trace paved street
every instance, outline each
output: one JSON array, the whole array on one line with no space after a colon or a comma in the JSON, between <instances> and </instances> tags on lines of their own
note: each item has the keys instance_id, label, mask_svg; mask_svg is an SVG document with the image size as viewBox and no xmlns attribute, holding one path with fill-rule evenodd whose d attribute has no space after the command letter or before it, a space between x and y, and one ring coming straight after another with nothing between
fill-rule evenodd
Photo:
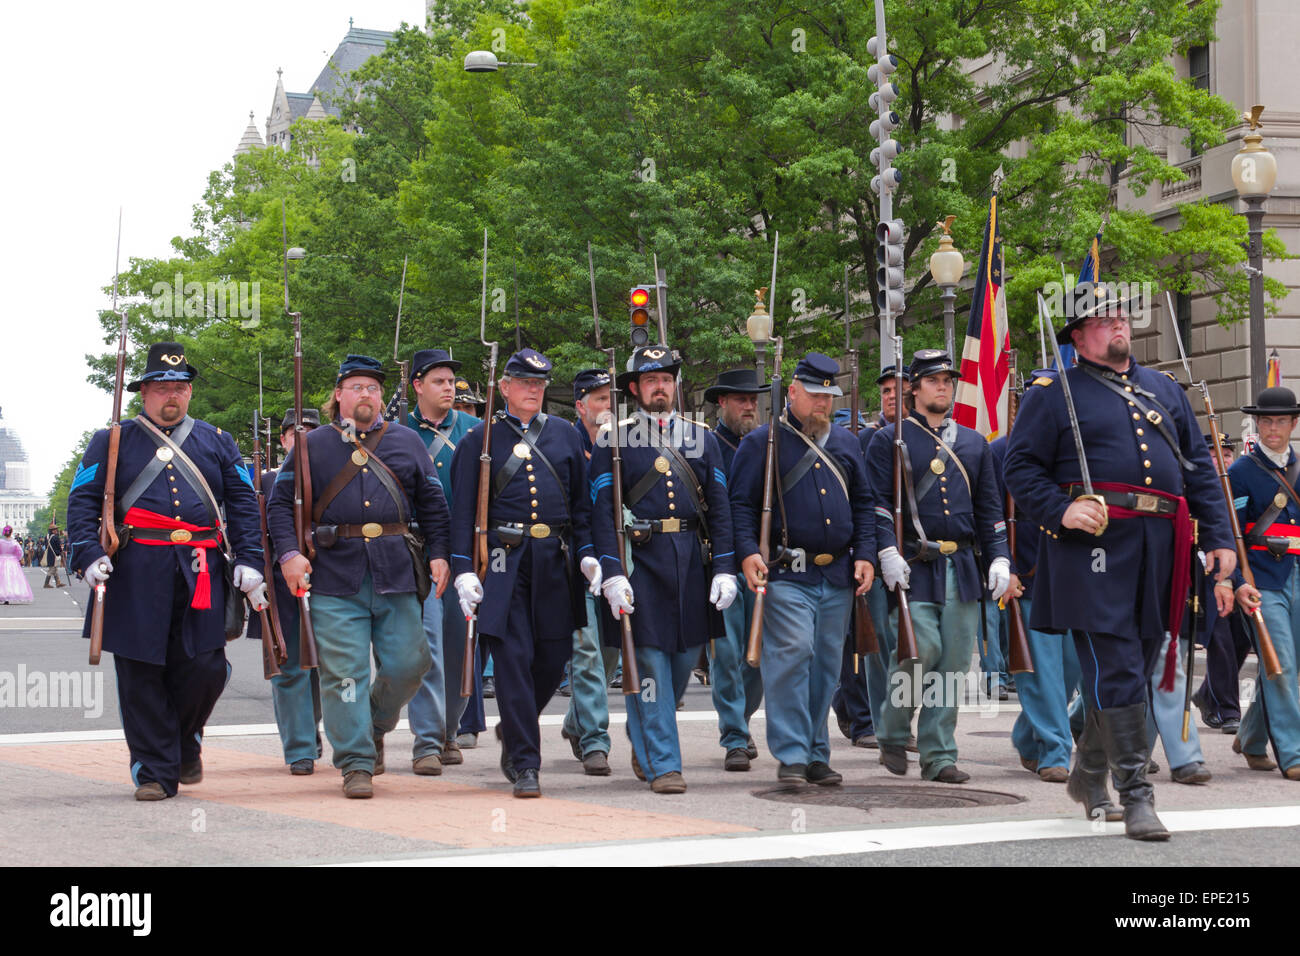
<instances>
[{"instance_id":1,"label":"paved street","mask_svg":"<svg viewBox=\"0 0 1300 956\"><path fill-rule=\"evenodd\" d=\"M832 725L832 765L846 776L844 787L782 791L775 785L776 764L765 750L761 712L753 727L761 755L749 774L725 773L708 689L693 681L679 716L688 793L658 797L631 775L620 695L612 694L613 777L586 778L558 732L566 700L556 697L543 719L543 800L515 801L497 767L498 750L487 734L461 765L433 778L412 775L405 721L387 740L388 773L378 778L372 801L346 801L327 754L312 777L291 777L282 761L257 644L243 639L228 647L234 674L212 717L204 750L205 781L160 804L135 803L119 724L111 656L89 669L79 628L85 586L41 591L42 573L29 570L35 605L0 607L0 690L11 687L0 711L0 865L314 864L473 865L518 864L663 865L694 864L1121 866L1273 865L1290 863L1300 817L1300 789L1277 774L1252 773L1230 749L1233 738L1202 728L1202 744L1215 781L1203 787L1173 785L1163 753L1158 749L1157 806L1175 837L1166 845L1140 845L1122 838L1122 824L1097 833L1059 785L1045 784L1021 768L1007 738L1018 710L1015 696L992 712L990 701L965 708L958 726L960 765L974 777L965 787L891 776L878 763L877 752L852 747Z\"/></svg>"}]
</instances>

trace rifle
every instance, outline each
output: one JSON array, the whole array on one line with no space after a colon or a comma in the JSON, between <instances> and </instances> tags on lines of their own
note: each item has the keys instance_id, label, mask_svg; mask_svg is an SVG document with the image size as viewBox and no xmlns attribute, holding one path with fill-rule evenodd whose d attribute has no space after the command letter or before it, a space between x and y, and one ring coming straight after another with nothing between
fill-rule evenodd
<instances>
[{"instance_id":1,"label":"rifle","mask_svg":"<svg viewBox=\"0 0 1300 956\"><path fill-rule=\"evenodd\" d=\"M287 650L279 621L267 524L265 495L262 488L262 459L258 417L255 412L253 420L253 484L258 506L260 525L260 539L264 557L263 573L267 589L268 606L256 611L260 616L264 669L264 678L268 679L281 674L279 665L287 662Z\"/></svg>"},{"instance_id":2,"label":"rifle","mask_svg":"<svg viewBox=\"0 0 1300 956\"><path fill-rule=\"evenodd\" d=\"M294 322L294 407L295 411L293 456L294 462L294 520L298 549L310 562L316 555L311 532L313 497L312 492L306 430L303 425L303 367L301 325L301 313L289 310L287 226L284 203L282 199L282 235L284 291L284 309ZM300 665L304 670L319 667L314 631L310 616L310 601L308 588L300 588L296 594L299 604Z\"/></svg>"},{"instance_id":3,"label":"rifle","mask_svg":"<svg viewBox=\"0 0 1300 956\"><path fill-rule=\"evenodd\" d=\"M403 270L399 295L399 302L397 314L394 347L394 357L399 369L398 398L398 422L403 425L407 425L408 407L408 400L407 391L409 383L410 360L400 360L399 355L400 327L402 309L404 297L404 287L407 269L408 256L404 256Z\"/></svg>"},{"instance_id":4,"label":"rifle","mask_svg":"<svg viewBox=\"0 0 1300 956\"><path fill-rule=\"evenodd\" d=\"M100 520L99 541L106 557L111 558L121 546L116 530L115 499L115 481L119 455L121 432L120 423L125 373L127 334L127 313L125 309L118 311L117 305L120 264L121 210L119 210L119 224L113 293L112 311L120 317L120 331L116 364L113 409L109 430L105 477ZM102 654L104 614L105 583L101 581L95 588L96 593L91 613L89 659L89 665L98 665Z\"/></svg>"},{"instance_id":5,"label":"rifle","mask_svg":"<svg viewBox=\"0 0 1300 956\"><path fill-rule=\"evenodd\" d=\"M1185 670L1185 695L1181 739L1184 743L1188 742L1193 691L1194 656L1197 636L1201 629L1203 621L1203 607L1200 597L1205 575L1204 565L1198 556L1199 534L1199 521L1193 518L1192 567L1192 612L1187 659ZM1171 640L1176 640L1177 636L1171 635Z\"/></svg>"},{"instance_id":6,"label":"rifle","mask_svg":"<svg viewBox=\"0 0 1300 956\"><path fill-rule=\"evenodd\" d=\"M474 569L480 581L485 580L489 565L487 535L489 496L491 477L491 440L494 411L495 379L499 343L486 341L486 295L488 240L488 231L485 227L482 261L482 282L480 340L490 351L483 438L478 479L475 518L475 535L473 553ZM475 671L477 666L476 641L476 618L470 617L467 622L460 694L463 699L473 694Z\"/></svg>"},{"instance_id":7,"label":"rifle","mask_svg":"<svg viewBox=\"0 0 1300 956\"><path fill-rule=\"evenodd\" d=\"M618 557L623 575L628 577L626 530L623 507L622 466L620 441L619 437L617 373L614 348L602 348L591 245L588 241L589 273L596 344L597 349L608 354L611 396L610 444L611 452L611 471L614 525ZM631 623L628 614L620 614L622 670L622 692L626 696L640 691L640 680L635 655L635 648Z\"/></svg>"},{"instance_id":8,"label":"rifle","mask_svg":"<svg viewBox=\"0 0 1300 956\"><path fill-rule=\"evenodd\" d=\"M894 336L895 380L895 399L893 481L894 531L901 556L904 537L903 528L903 481L904 457L907 451L903 435L904 416L902 346L902 336ZM919 653L906 589L901 584L894 590L898 612L896 655L898 667L911 666L919 661Z\"/></svg>"},{"instance_id":9,"label":"rifle","mask_svg":"<svg viewBox=\"0 0 1300 956\"><path fill-rule=\"evenodd\" d=\"M1010 597L999 601L999 606L1008 609L1008 670L1011 674L1033 673L1032 657L1018 597ZM1018 351L1013 349L1009 351L1009 369L1011 386L1009 398L1008 421L1006 431L1010 434L1018 408L1018 397L1015 387L1018 371ZM1014 562L1016 553L1017 528L1014 499L1008 489L1004 501L1004 508L1007 520L1009 552Z\"/></svg>"},{"instance_id":10,"label":"rifle","mask_svg":"<svg viewBox=\"0 0 1300 956\"><path fill-rule=\"evenodd\" d=\"M855 595L853 610L854 642L854 667L857 674L860 658L865 655L878 653L880 649L878 637L871 616L867 597L867 593ZM847 351L850 370L851 406L851 430L856 439L860 430L859 363L857 350L850 347ZM848 267L846 263L845 270L845 316L846 346L850 344L850 301L848 285Z\"/></svg>"},{"instance_id":11,"label":"rifle","mask_svg":"<svg viewBox=\"0 0 1300 956\"><path fill-rule=\"evenodd\" d=\"M781 392L781 365L783 350L783 339L776 336L771 383L769 429L767 440L759 540L759 554L766 568L785 555L784 541L787 535L786 522L782 522L783 544L775 546L775 557L771 540L772 504L779 476L779 446L777 436L780 426ZM761 666L763 622L768 575L766 571L762 576L757 590L746 650L746 661L752 668Z\"/></svg>"},{"instance_id":12,"label":"rifle","mask_svg":"<svg viewBox=\"0 0 1300 956\"><path fill-rule=\"evenodd\" d=\"M1202 394L1207 420L1211 430L1213 455L1233 534L1239 569L1246 584L1257 590L1253 573L1234 504L1234 497L1223 458L1218 421L1206 380L1201 380L1197 385ZM1268 678L1275 678L1283 672L1261 611L1258 606L1246 616L1251 622L1257 638L1258 656ZM1175 338L1189 381L1193 381L1173 306L1172 297L1166 292L1167 305L1175 333Z\"/></svg>"}]
</instances>

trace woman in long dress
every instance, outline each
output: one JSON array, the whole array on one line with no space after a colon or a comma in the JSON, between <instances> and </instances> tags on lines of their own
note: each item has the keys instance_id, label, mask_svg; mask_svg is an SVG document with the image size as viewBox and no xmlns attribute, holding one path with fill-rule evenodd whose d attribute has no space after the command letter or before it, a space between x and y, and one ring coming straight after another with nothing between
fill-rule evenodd
<instances>
[{"instance_id":1,"label":"woman in long dress","mask_svg":"<svg viewBox=\"0 0 1300 956\"><path fill-rule=\"evenodd\" d=\"M22 571L20 561L22 554L22 548L12 540L12 526L5 525L0 538L0 602L7 604L28 604L33 602L33 595Z\"/></svg>"}]
</instances>

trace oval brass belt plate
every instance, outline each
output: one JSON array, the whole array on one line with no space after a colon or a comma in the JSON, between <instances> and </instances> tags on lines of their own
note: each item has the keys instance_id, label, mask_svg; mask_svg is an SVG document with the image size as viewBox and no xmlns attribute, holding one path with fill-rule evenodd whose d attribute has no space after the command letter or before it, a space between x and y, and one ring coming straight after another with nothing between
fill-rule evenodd
<instances>
[{"instance_id":1,"label":"oval brass belt plate","mask_svg":"<svg viewBox=\"0 0 1300 956\"><path fill-rule=\"evenodd\" d=\"M941 541L943 540L937 542L939 546L940 553L943 555L953 555L958 549L957 542L953 541Z\"/></svg>"},{"instance_id":2,"label":"oval brass belt plate","mask_svg":"<svg viewBox=\"0 0 1300 956\"><path fill-rule=\"evenodd\" d=\"M825 553L820 553L814 556L814 564L818 566L825 566L830 564L835 560L835 556L833 554Z\"/></svg>"},{"instance_id":3,"label":"oval brass belt plate","mask_svg":"<svg viewBox=\"0 0 1300 956\"><path fill-rule=\"evenodd\" d=\"M365 538L375 538L383 535L383 529L381 524L373 522L369 522L362 525L362 533Z\"/></svg>"},{"instance_id":4,"label":"oval brass belt plate","mask_svg":"<svg viewBox=\"0 0 1300 956\"><path fill-rule=\"evenodd\" d=\"M550 536L551 530L547 524L543 523L537 523L530 526L529 535L534 538L546 538Z\"/></svg>"},{"instance_id":5,"label":"oval brass belt plate","mask_svg":"<svg viewBox=\"0 0 1300 956\"><path fill-rule=\"evenodd\" d=\"M193 536L191 532L185 529L176 529L170 532L170 540L175 543L184 543L190 541Z\"/></svg>"}]
</instances>

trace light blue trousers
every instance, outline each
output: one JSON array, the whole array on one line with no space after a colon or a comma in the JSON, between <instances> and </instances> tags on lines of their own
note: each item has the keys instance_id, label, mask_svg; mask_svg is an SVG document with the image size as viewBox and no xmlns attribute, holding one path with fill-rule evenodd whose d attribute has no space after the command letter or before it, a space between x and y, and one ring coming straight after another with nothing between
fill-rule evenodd
<instances>
[{"instance_id":1,"label":"light blue trousers","mask_svg":"<svg viewBox=\"0 0 1300 956\"><path fill-rule=\"evenodd\" d=\"M598 751L608 754L610 750L608 693L613 674L618 668L620 653L618 649L602 647L597 615L607 608L588 592L586 598L587 625L573 632L569 680L571 696L562 728L570 735L579 738L582 756Z\"/></svg>"},{"instance_id":2,"label":"light blue trousers","mask_svg":"<svg viewBox=\"0 0 1300 956\"><path fill-rule=\"evenodd\" d=\"M1261 590L1261 609L1282 669L1281 675L1272 679L1264 677L1262 665L1255 683L1255 695L1239 729L1238 738L1245 753L1260 755L1267 754L1269 730L1277 749L1280 765L1284 770L1300 764L1300 699L1298 695L1297 662L1300 657L1300 563L1297 563L1282 590Z\"/></svg>"}]
</instances>

